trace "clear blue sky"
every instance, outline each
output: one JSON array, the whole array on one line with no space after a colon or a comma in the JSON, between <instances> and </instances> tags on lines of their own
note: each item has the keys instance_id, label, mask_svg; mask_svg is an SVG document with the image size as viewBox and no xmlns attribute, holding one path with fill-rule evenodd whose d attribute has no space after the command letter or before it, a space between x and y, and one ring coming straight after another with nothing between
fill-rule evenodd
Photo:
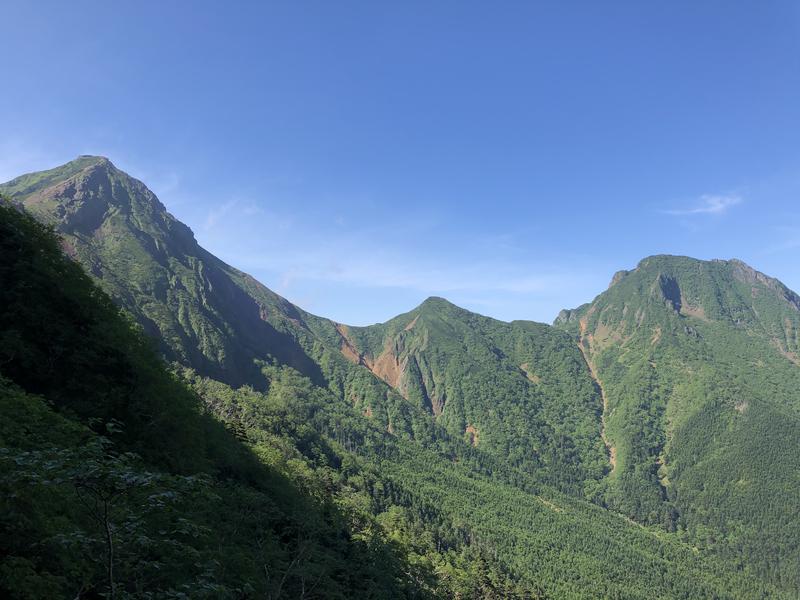
<instances>
[{"instance_id":1,"label":"clear blue sky","mask_svg":"<svg viewBox=\"0 0 800 600\"><path fill-rule=\"evenodd\" d=\"M582 304L604 289L613 272L655 252L741 259L800 290L800 7L798 2L236 2L38 2L5 0L0 7L3 41L0 100L0 179L59 164L83 153L102 155L151 186L172 213L192 227L200 244L310 311L351 324L373 323L410 309L429 295L442 295L460 305L502 319L552 320L560 308Z\"/></svg>"}]
</instances>

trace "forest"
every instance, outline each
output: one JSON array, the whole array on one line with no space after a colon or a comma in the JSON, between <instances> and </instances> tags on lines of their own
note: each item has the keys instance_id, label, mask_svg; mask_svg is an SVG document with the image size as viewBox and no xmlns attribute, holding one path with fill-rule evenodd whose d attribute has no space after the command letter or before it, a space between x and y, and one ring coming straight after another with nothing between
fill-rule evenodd
<instances>
[{"instance_id":1,"label":"forest","mask_svg":"<svg viewBox=\"0 0 800 600\"><path fill-rule=\"evenodd\" d=\"M797 367L797 298L788 289L738 263L653 256L619 277L593 303L562 314L553 326L523 321L503 323L434 298L384 324L361 328L344 326L303 311L198 246L190 230L172 218L150 191L103 159L84 157L64 167L19 178L2 187L11 196L0 204L0 483L2 494L0 589L9 598L733 598L792 598L798 589L797 460L788 450L798 438ZM71 197L63 197L63 181L74 182Z\"/></svg>"}]
</instances>

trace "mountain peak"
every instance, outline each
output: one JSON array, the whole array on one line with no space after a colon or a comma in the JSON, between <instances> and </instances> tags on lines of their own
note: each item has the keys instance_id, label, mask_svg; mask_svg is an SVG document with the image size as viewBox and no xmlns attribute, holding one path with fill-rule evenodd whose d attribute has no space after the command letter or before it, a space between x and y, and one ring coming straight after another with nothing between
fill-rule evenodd
<instances>
[{"instance_id":1,"label":"mountain peak","mask_svg":"<svg viewBox=\"0 0 800 600\"><path fill-rule=\"evenodd\" d=\"M27 197L38 193L46 189L66 182L83 173L102 171L109 173L121 173L106 156L81 155L71 161L52 169L24 174L0 185L0 190L7 195L14 197L19 201L23 200Z\"/></svg>"},{"instance_id":2,"label":"mountain peak","mask_svg":"<svg viewBox=\"0 0 800 600\"><path fill-rule=\"evenodd\" d=\"M585 321L584 326L601 321L608 326L639 328L648 317L655 322L663 318L663 309L665 305L676 315L697 320L723 322L742 328L753 328L768 331L774 343L783 348L794 348L793 338L787 341L778 338L793 336L786 323L793 320L800 309L800 297L777 279L764 274L738 258L702 260L684 256L654 255L642 259L633 271L616 273L608 289L590 303L573 310L562 311L556 319L556 325L574 328L582 317Z\"/></svg>"},{"instance_id":3,"label":"mountain peak","mask_svg":"<svg viewBox=\"0 0 800 600\"><path fill-rule=\"evenodd\" d=\"M445 298L437 296L431 296L427 298L415 309L411 312L417 313L422 312L440 314L444 312L460 311L464 311L466 310L454 304Z\"/></svg>"},{"instance_id":4,"label":"mountain peak","mask_svg":"<svg viewBox=\"0 0 800 600\"><path fill-rule=\"evenodd\" d=\"M427 306L455 306L446 299L442 297L436 296L430 296L421 303L420 307Z\"/></svg>"},{"instance_id":5,"label":"mountain peak","mask_svg":"<svg viewBox=\"0 0 800 600\"><path fill-rule=\"evenodd\" d=\"M749 286L760 285L780 295L796 308L800 310L800 297L777 279L767 275L738 258L702 260L684 256L662 255L655 255L643 259L637 266L636 271L643 271L649 269L658 269L660 273L668 273L677 280L694 277L698 272L704 272L708 275L713 270L731 281L735 280Z\"/></svg>"},{"instance_id":6,"label":"mountain peak","mask_svg":"<svg viewBox=\"0 0 800 600\"><path fill-rule=\"evenodd\" d=\"M73 163L79 163L85 165L85 166L94 165L114 166L110 159L104 156L98 155L80 155L68 164Z\"/></svg>"},{"instance_id":7,"label":"mountain peak","mask_svg":"<svg viewBox=\"0 0 800 600\"><path fill-rule=\"evenodd\" d=\"M75 159L66 164L69 165L74 165L77 171L96 168L107 170L119 171L110 159L104 156L88 155L80 155Z\"/></svg>"},{"instance_id":8,"label":"mountain peak","mask_svg":"<svg viewBox=\"0 0 800 600\"><path fill-rule=\"evenodd\" d=\"M669 266L685 263L699 263L704 261L683 255L661 254L656 254L642 258L638 263L635 270L640 270L652 267Z\"/></svg>"},{"instance_id":9,"label":"mountain peak","mask_svg":"<svg viewBox=\"0 0 800 600\"><path fill-rule=\"evenodd\" d=\"M157 238L177 236L182 242L193 243L193 235L187 227L173 218L152 191L143 183L119 169L106 156L82 155L69 162L49 170L26 174L0 186L0 191L38 218L53 225L62 233L92 235L111 220L118 219L131 222L126 227L144 231Z\"/></svg>"},{"instance_id":10,"label":"mountain peak","mask_svg":"<svg viewBox=\"0 0 800 600\"><path fill-rule=\"evenodd\" d=\"M650 267L667 265L671 266L683 264L715 264L726 265L741 268L748 271L757 272L754 268L749 265L742 260L737 258L726 259L714 258L709 260L705 260L683 255L661 254L656 254L642 258L637 265L635 269L641 269ZM621 271L614 275L620 278L628 272Z\"/></svg>"}]
</instances>

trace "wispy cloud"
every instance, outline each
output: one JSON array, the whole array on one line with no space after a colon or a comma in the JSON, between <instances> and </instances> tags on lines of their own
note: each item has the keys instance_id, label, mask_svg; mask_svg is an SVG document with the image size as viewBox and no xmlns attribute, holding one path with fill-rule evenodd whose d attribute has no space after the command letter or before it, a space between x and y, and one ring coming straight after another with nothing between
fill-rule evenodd
<instances>
[{"instance_id":1,"label":"wispy cloud","mask_svg":"<svg viewBox=\"0 0 800 600\"><path fill-rule=\"evenodd\" d=\"M205 230L210 230L216 227L220 220L226 216L231 210L237 206L238 202L237 200L230 200L209 210L208 212L203 226Z\"/></svg>"},{"instance_id":2,"label":"wispy cloud","mask_svg":"<svg viewBox=\"0 0 800 600\"><path fill-rule=\"evenodd\" d=\"M712 195L704 194L699 198L697 203L693 206L685 208L672 209L662 210L663 213L676 216L705 215L720 215L725 213L732 207L741 203L744 200L738 195Z\"/></svg>"},{"instance_id":3,"label":"wispy cloud","mask_svg":"<svg viewBox=\"0 0 800 600\"><path fill-rule=\"evenodd\" d=\"M574 274L553 264L542 264L524 253L513 232L487 232L481 235L441 234L443 224L435 218L404 217L396 215L391 219L373 219L368 222L352 222L350 218L335 212L322 219L312 214L297 220L293 210L283 211L237 197L219 203L199 218L200 241L229 263L262 277L284 294L319 282L358 288L394 289L429 295L464 294L507 294L523 296L549 296L574 284Z\"/></svg>"},{"instance_id":4,"label":"wispy cloud","mask_svg":"<svg viewBox=\"0 0 800 600\"><path fill-rule=\"evenodd\" d=\"M198 213L190 224L197 227L199 242L228 263L249 273L282 295L304 307L341 320L361 324L387 318L392 312L407 309L424 296L444 296L462 306L483 307L496 317L551 319L562 305L572 305L562 297L565 293L579 300L588 299L595 286L605 284L605 273L599 278L593 267L570 260L553 262L528 253L520 242L529 232L528 228L510 232L487 231L479 234L446 229L441 219L431 215L373 214L364 219L356 212L306 210L302 204L271 200L252 201L245 197L220 200L214 208ZM342 297L380 300L380 306L360 307Z\"/></svg>"},{"instance_id":5,"label":"wispy cloud","mask_svg":"<svg viewBox=\"0 0 800 600\"><path fill-rule=\"evenodd\" d=\"M456 293L504 293L526 295L551 294L572 284L573 275L553 268L509 262L505 257L498 256L483 260L460 260L452 255L439 256L433 251L421 255L389 247L379 248L377 244L355 238L330 236L323 240L318 232L313 245L292 243L290 237L278 234L270 236L272 243L262 243L255 247L247 244L222 252L223 258L239 267L249 271L273 273L271 279L278 281L278 291L285 293L294 287L295 282L306 281L328 282L366 288L392 288L410 290L429 295ZM312 239L310 235L299 235L300 238ZM274 244L280 244L283 248L276 248Z\"/></svg>"},{"instance_id":6,"label":"wispy cloud","mask_svg":"<svg viewBox=\"0 0 800 600\"><path fill-rule=\"evenodd\" d=\"M180 173L173 171L168 171L163 173L153 173L145 172L135 176L142 181L160 198L174 198L180 195L181 181ZM130 168L123 164L120 168L126 170Z\"/></svg>"},{"instance_id":7,"label":"wispy cloud","mask_svg":"<svg viewBox=\"0 0 800 600\"><path fill-rule=\"evenodd\" d=\"M292 217L267 211L254 201L240 198L233 198L215 206L206 212L202 224L203 231L209 232L215 229L227 229L235 233L237 229L241 229L244 223L251 225L255 223L265 223L273 230L277 229L282 231L288 229L292 226Z\"/></svg>"},{"instance_id":8,"label":"wispy cloud","mask_svg":"<svg viewBox=\"0 0 800 600\"><path fill-rule=\"evenodd\" d=\"M557 273L531 273L526 269L514 267L500 269L493 263L477 264L466 266L450 261L442 261L435 265L423 264L423 261L373 257L366 260L341 260L341 256L334 262L326 262L318 255L306 257L296 262L284 271L283 285L288 286L292 279L301 279L336 282L362 287L401 288L427 294L438 294L458 292L501 292L521 294L537 294L559 289L568 284L568 279ZM268 262L255 262L252 266L279 268L283 266Z\"/></svg>"}]
</instances>

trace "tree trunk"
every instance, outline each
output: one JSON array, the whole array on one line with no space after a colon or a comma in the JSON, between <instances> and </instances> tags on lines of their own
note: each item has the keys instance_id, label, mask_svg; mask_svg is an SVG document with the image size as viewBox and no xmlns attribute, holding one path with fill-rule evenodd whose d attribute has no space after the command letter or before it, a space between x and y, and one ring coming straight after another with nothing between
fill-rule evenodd
<instances>
[{"instance_id":1,"label":"tree trunk","mask_svg":"<svg viewBox=\"0 0 800 600\"><path fill-rule=\"evenodd\" d=\"M108 512L108 502L107 499L104 503L104 524L106 536L107 556L107 575L110 592L110 596L111 600L114 600L115 596L115 588L113 570L114 552L112 535Z\"/></svg>"}]
</instances>

